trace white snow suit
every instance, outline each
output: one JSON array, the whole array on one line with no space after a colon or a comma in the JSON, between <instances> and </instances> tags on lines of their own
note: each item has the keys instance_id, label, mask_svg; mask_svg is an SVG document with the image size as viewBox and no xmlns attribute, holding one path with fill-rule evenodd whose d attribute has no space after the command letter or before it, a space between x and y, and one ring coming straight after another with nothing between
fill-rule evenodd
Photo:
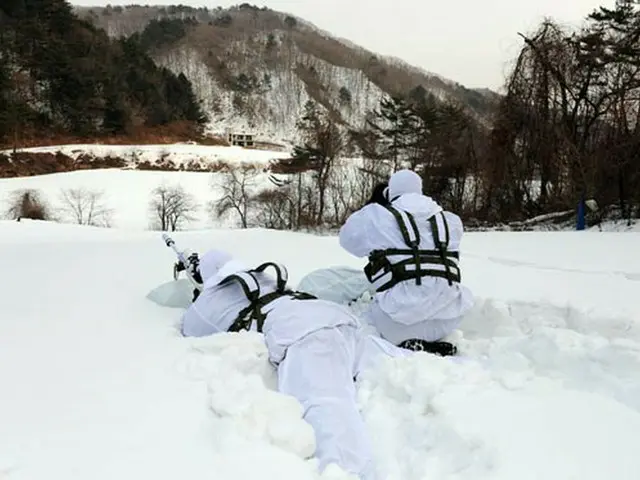
<instances>
[{"instance_id":1,"label":"white snow suit","mask_svg":"<svg viewBox=\"0 0 640 480\"><path fill-rule=\"evenodd\" d=\"M357 406L354 379L365 364L369 365L375 354L405 355L403 351L378 338L362 335L358 330L358 319L344 307L328 301L313 299L300 300L284 296L266 305L262 310L267 316L262 329L271 362L278 367L278 391L298 398L304 409L304 419L314 428L316 439L316 456L322 469L334 462L348 472L357 474L362 480L374 480L374 470L370 442ZM204 336L228 331L240 311L250 304L239 282L219 283L228 276L248 269L225 252L213 250L205 254L200 261L200 271L204 284L201 294L183 316L182 333L186 336ZM262 295L275 291L277 283L266 273L255 273Z\"/></svg>"},{"instance_id":2,"label":"white snow suit","mask_svg":"<svg viewBox=\"0 0 640 480\"><path fill-rule=\"evenodd\" d=\"M363 319L374 327L386 339L396 345L410 338L418 338L428 341L440 340L457 328L463 316L473 305L472 293L460 283L449 284L446 278L428 276L421 278L421 285L417 285L415 280L404 280L386 290L375 293L375 300L363 315ZM444 215L449 234L449 251L458 252L463 232L463 226L459 216L444 210L430 197L421 194L422 182L418 175L408 170L402 170L391 176L387 193L393 208L401 212L409 212L414 218L420 235L419 250L436 250L429 219L435 215L441 232L445 230L440 213ZM375 203L367 205L351 215L341 229L339 235L340 246L357 257L367 257L373 250L398 249L407 249L398 221L388 209ZM411 257L407 255L396 255L389 258L392 263ZM435 264L432 268L444 268Z\"/></svg>"}]
</instances>

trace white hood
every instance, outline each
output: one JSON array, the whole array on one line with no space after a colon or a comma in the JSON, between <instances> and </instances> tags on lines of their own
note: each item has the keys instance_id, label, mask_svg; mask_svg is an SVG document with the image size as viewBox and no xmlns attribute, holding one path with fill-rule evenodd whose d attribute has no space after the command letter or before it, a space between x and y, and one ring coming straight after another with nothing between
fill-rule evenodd
<instances>
[{"instance_id":1,"label":"white hood","mask_svg":"<svg viewBox=\"0 0 640 480\"><path fill-rule=\"evenodd\" d=\"M216 285L228 276L248 268L241 262L236 260L227 252L220 250L210 250L201 257L199 265L200 271L203 281L204 288L208 288Z\"/></svg>"},{"instance_id":2,"label":"white hood","mask_svg":"<svg viewBox=\"0 0 640 480\"><path fill-rule=\"evenodd\" d=\"M409 169L403 169L393 174L390 178L388 187L386 191L387 198L391 201L392 205L398 208L419 216L428 218L439 212L443 211L442 207L431 198L422 194L422 181L419 175Z\"/></svg>"},{"instance_id":3,"label":"white hood","mask_svg":"<svg viewBox=\"0 0 640 480\"><path fill-rule=\"evenodd\" d=\"M387 188L387 198L391 200L405 194L415 193L416 194L422 194L422 181L419 175L410 170L404 169L394 173L389 180L389 185Z\"/></svg>"}]
</instances>

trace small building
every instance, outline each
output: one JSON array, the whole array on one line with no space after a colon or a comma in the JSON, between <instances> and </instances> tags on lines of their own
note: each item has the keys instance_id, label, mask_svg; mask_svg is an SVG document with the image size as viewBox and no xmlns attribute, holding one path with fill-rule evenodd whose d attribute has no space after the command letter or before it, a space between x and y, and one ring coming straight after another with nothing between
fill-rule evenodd
<instances>
[{"instance_id":1,"label":"small building","mask_svg":"<svg viewBox=\"0 0 640 480\"><path fill-rule=\"evenodd\" d=\"M228 130L227 135L227 140L229 144L233 146L248 147L254 147L254 137L252 134L240 133L234 133Z\"/></svg>"}]
</instances>

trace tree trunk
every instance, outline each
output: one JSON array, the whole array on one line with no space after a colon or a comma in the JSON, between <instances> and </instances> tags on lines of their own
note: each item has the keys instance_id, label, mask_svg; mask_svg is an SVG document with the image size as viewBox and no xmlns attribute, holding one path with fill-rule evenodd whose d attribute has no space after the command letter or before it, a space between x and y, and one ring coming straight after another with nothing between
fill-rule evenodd
<instances>
[{"instance_id":1,"label":"tree trunk","mask_svg":"<svg viewBox=\"0 0 640 480\"><path fill-rule=\"evenodd\" d=\"M302 212L302 173L298 173L298 179L297 206L297 229L300 229L301 224Z\"/></svg>"},{"instance_id":2,"label":"tree trunk","mask_svg":"<svg viewBox=\"0 0 640 480\"><path fill-rule=\"evenodd\" d=\"M618 169L618 185L619 203L622 217L627 219L627 225L630 226L631 224L631 220L630 209L628 208L628 204L626 200L626 191L624 187L624 171L623 167L619 166Z\"/></svg>"}]
</instances>

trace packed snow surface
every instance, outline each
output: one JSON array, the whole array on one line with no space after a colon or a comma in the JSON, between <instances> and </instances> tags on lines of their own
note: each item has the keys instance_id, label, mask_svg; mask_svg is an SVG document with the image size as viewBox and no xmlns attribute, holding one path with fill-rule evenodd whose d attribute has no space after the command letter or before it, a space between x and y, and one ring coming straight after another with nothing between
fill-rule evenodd
<instances>
[{"instance_id":1,"label":"packed snow surface","mask_svg":"<svg viewBox=\"0 0 640 480\"><path fill-rule=\"evenodd\" d=\"M152 304L145 296L151 289L171 279L173 254L154 232L96 228L28 221L0 221L0 388L0 479L5 480L104 480L247 479L302 480L319 478L313 458L313 435L296 400L274 392L274 371L267 361L265 348L258 334L226 334L204 339L182 339L176 329L181 311ZM640 479L640 233L565 232L561 233L471 233L463 241L463 279L476 294L476 305L454 338L462 353L455 359L418 354L409 358L382 361L358 383L359 399L374 445L381 480ZM332 265L362 265L341 250L335 237L257 230L217 230L175 233L177 246L201 252L216 245L244 258L249 264L271 259L288 265L294 286L309 270ZM338 468L325 471L323 479L348 479Z\"/></svg>"}]
</instances>

